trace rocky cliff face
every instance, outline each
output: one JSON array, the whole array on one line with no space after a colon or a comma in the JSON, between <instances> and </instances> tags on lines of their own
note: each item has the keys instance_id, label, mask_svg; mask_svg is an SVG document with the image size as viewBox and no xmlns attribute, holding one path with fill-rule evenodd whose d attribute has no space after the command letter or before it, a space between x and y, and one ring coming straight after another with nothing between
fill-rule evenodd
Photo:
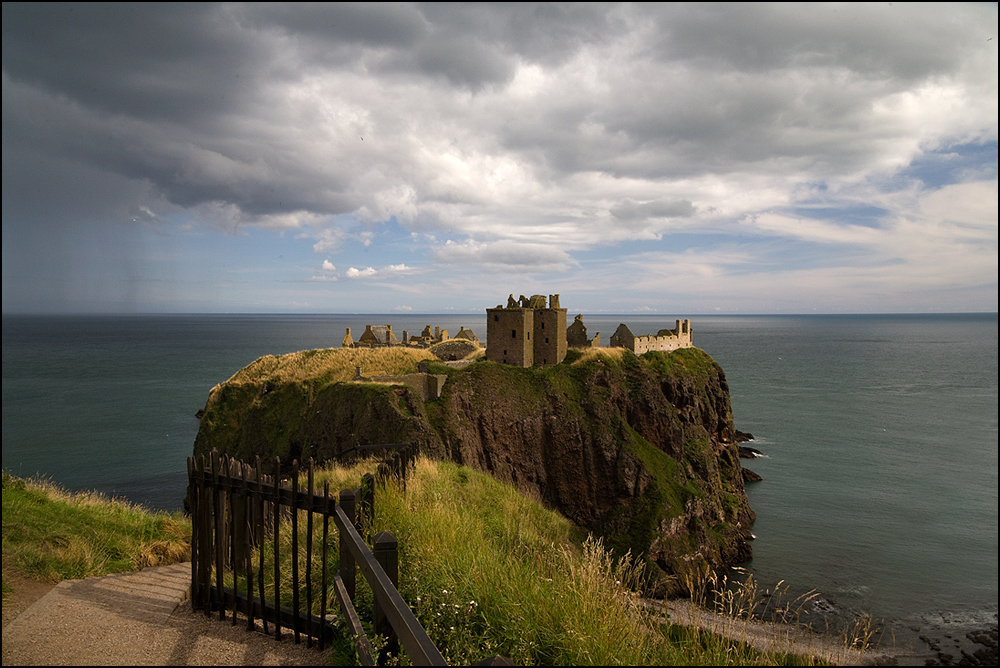
<instances>
[{"instance_id":1,"label":"rocky cliff face","mask_svg":"<svg viewBox=\"0 0 1000 668\"><path fill-rule=\"evenodd\" d=\"M522 369L482 361L459 371L439 367L450 375L440 399L424 403L407 388L351 383L227 388L225 384L216 388L208 401L195 447L196 452L217 448L241 457L328 458L359 443L418 441L426 454L464 463L512 484L599 535L616 550L643 554L670 576L663 587L668 594L683 590L686 575L750 559L749 528L755 518L746 498L724 371L707 354L695 348L668 353L595 357L541 369Z\"/></svg>"}]
</instances>

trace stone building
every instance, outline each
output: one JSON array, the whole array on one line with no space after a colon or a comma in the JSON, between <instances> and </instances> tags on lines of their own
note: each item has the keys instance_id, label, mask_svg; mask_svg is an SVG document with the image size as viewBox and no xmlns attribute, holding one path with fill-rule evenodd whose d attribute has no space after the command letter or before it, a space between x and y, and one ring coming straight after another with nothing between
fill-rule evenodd
<instances>
[{"instance_id":1,"label":"stone building","mask_svg":"<svg viewBox=\"0 0 1000 668\"><path fill-rule=\"evenodd\" d=\"M689 319L682 320L678 319L674 330L662 329L655 336L649 335L635 336L625 324L621 324L610 338L609 345L613 347L621 347L629 349L637 355L650 351L657 351L668 352L682 348L693 347L693 334Z\"/></svg>"},{"instance_id":2,"label":"stone building","mask_svg":"<svg viewBox=\"0 0 1000 668\"><path fill-rule=\"evenodd\" d=\"M478 336L471 330L465 329L463 325L455 336L454 339L462 339L467 340L473 343L478 347L480 343Z\"/></svg>"},{"instance_id":3,"label":"stone building","mask_svg":"<svg viewBox=\"0 0 1000 668\"><path fill-rule=\"evenodd\" d=\"M365 331L353 346L356 347L383 347L400 345L400 342L393 332L391 325L366 325ZM350 329L348 328L343 345L348 348L348 340L350 336Z\"/></svg>"},{"instance_id":4,"label":"stone building","mask_svg":"<svg viewBox=\"0 0 1000 668\"><path fill-rule=\"evenodd\" d=\"M391 325L366 325L365 331L355 343L352 336L350 327L346 328L346 333L341 344L343 348L405 346L423 348L428 348L449 341L458 340L476 348L480 347L480 341L477 335L471 330L462 327L458 334L452 339L447 330L427 325L419 336L409 336L405 329L402 333L402 340L398 339Z\"/></svg>"},{"instance_id":5,"label":"stone building","mask_svg":"<svg viewBox=\"0 0 1000 668\"><path fill-rule=\"evenodd\" d=\"M588 339L587 329L583 322L583 318L582 314L578 314L575 318L574 323L567 328L567 346L570 348L577 348L600 347L600 333L596 333L594 339Z\"/></svg>"},{"instance_id":6,"label":"stone building","mask_svg":"<svg viewBox=\"0 0 1000 668\"><path fill-rule=\"evenodd\" d=\"M501 305L487 311L487 344L486 359L495 362L525 367L556 365L566 357L567 345L566 309L559 307L559 295L549 295L548 304L544 295L534 295L529 299L522 295L518 301L510 294L506 308Z\"/></svg>"}]
</instances>

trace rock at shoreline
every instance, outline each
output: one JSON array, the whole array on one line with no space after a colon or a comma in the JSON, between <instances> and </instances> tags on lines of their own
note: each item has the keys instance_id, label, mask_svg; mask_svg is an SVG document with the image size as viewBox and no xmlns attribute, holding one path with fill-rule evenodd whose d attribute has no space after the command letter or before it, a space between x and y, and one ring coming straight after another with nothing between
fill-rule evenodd
<instances>
[{"instance_id":1,"label":"rock at shoreline","mask_svg":"<svg viewBox=\"0 0 1000 668\"><path fill-rule=\"evenodd\" d=\"M755 482L763 480L762 476L758 474L747 468L743 467L742 470L742 475L744 483Z\"/></svg>"},{"instance_id":2,"label":"rock at shoreline","mask_svg":"<svg viewBox=\"0 0 1000 668\"><path fill-rule=\"evenodd\" d=\"M747 446L739 446L739 457L749 459L754 459L762 456L763 454L760 450Z\"/></svg>"},{"instance_id":3,"label":"rock at shoreline","mask_svg":"<svg viewBox=\"0 0 1000 668\"><path fill-rule=\"evenodd\" d=\"M998 633L997 626L989 628L971 631L966 634L964 638L956 638L949 634L945 634L945 639L936 638L932 639L926 635L919 636L936 658L926 660L925 665L946 665L995 666L998 662ZM974 648L974 644L982 647ZM952 652L961 655L957 657Z\"/></svg>"}]
</instances>

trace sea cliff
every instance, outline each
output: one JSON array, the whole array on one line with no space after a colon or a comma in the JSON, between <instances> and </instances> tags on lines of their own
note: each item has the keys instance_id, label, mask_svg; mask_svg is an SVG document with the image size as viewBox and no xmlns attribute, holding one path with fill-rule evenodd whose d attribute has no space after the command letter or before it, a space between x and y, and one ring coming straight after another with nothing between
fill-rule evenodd
<instances>
[{"instance_id":1,"label":"sea cliff","mask_svg":"<svg viewBox=\"0 0 1000 668\"><path fill-rule=\"evenodd\" d=\"M350 381L326 371L294 376L281 373L282 367L302 365L293 355L268 359L266 372L238 375L213 389L203 412L194 452L216 449L243 458L261 457L290 464L293 459L330 460L358 444L417 442L425 455L468 465L518 487L598 535L619 553L643 554L659 578L660 594L682 593L690 576L750 559L750 527L755 517L746 497L725 373L705 352L692 347L669 353L652 352L637 356L627 351L571 353L563 364L541 368L522 368L480 361L461 369L425 362L428 372L448 375L440 396L426 401L408 386ZM337 351L325 351L335 361Z\"/></svg>"}]
</instances>

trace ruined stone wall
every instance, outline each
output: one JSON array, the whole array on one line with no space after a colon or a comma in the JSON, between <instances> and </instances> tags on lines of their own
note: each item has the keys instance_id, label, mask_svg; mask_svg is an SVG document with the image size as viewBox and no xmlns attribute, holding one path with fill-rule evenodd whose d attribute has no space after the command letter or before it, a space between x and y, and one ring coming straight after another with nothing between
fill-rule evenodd
<instances>
[{"instance_id":1,"label":"ruined stone wall","mask_svg":"<svg viewBox=\"0 0 1000 668\"><path fill-rule=\"evenodd\" d=\"M565 358L567 349L566 334L566 309L554 308L536 309L534 320L535 325L534 336L534 365L547 366L557 364Z\"/></svg>"},{"instance_id":2,"label":"ruined stone wall","mask_svg":"<svg viewBox=\"0 0 1000 668\"><path fill-rule=\"evenodd\" d=\"M355 382L372 382L405 385L414 391L423 401L427 401L440 398L445 383L448 375L440 374L419 373L400 375L383 375L363 376L359 367L358 374L355 378Z\"/></svg>"},{"instance_id":3,"label":"ruined stone wall","mask_svg":"<svg viewBox=\"0 0 1000 668\"><path fill-rule=\"evenodd\" d=\"M600 333L596 333L594 339L589 339L586 327L583 322L582 314L578 314L573 323L566 330L567 348L579 348L600 347Z\"/></svg>"},{"instance_id":4,"label":"ruined stone wall","mask_svg":"<svg viewBox=\"0 0 1000 668\"><path fill-rule=\"evenodd\" d=\"M670 352L678 349L694 347L693 340L693 332L690 325L690 320L681 320L677 319L675 329L662 329L655 335L645 335L635 336L625 324L621 324L611 338L609 343L613 347L621 347L626 348L638 355L651 351Z\"/></svg>"},{"instance_id":5,"label":"ruined stone wall","mask_svg":"<svg viewBox=\"0 0 1000 668\"><path fill-rule=\"evenodd\" d=\"M524 367L557 364L565 358L567 348L566 339L566 309L559 308L559 295L549 295L548 301L544 295L533 295L530 299L522 296L516 301L511 294L506 308L500 305L493 309L487 309L487 360L499 363Z\"/></svg>"},{"instance_id":6,"label":"ruined stone wall","mask_svg":"<svg viewBox=\"0 0 1000 668\"><path fill-rule=\"evenodd\" d=\"M534 365L534 350L531 339L531 334L534 330L534 310L529 308L511 307L505 308L499 306L494 309L487 309L487 360L499 363L525 367Z\"/></svg>"}]
</instances>

